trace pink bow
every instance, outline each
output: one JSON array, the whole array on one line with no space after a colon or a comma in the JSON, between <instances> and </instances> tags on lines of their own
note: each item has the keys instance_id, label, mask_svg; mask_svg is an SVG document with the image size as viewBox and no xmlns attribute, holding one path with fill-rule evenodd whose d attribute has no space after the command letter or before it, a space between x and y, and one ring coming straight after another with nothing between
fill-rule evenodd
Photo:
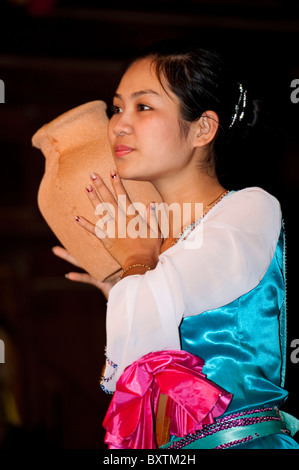
<instances>
[{"instance_id":1,"label":"pink bow","mask_svg":"<svg viewBox=\"0 0 299 470\"><path fill-rule=\"evenodd\" d=\"M180 437L198 430L205 424L210 424L214 422L214 418L224 413L231 401L232 395L208 380L202 372L204 361L200 358L185 351L173 351L169 350L148 354L127 367L117 382L116 389L104 420L103 425L106 430L105 442L112 449L154 449L158 446L155 433L157 413L160 394L164 394L168 396L166 411L169 424L169 434Z\"/></svg>"}]
</instances>

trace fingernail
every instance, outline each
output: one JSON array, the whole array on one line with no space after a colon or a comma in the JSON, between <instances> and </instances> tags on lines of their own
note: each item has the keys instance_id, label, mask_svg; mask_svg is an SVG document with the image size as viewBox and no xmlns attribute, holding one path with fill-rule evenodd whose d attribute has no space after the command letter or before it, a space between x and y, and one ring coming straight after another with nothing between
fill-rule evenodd
<instances>
[{"instance_id":1,"label":"fingernail","mask_svg":"<svg viewBox=\"0 0 299 470\"><path fill-rule=\"evenodd\" d=\"M112 171L111 174L111 178L114 179L117 177L117 173L114 171Z\"/></svg>"},{"instance_id":2,"label":"fingernail","mask_svg":"<svg viewBox=\"0 0 299 470\"><path fill-rule=\"evenodd\" d=\"M75 218L75 219L78 223L80 221L80 217L76 215Z\"/></svg>"},{"instance_id":3,"label":"fingernail","mask_svg":"<svg viewBox=\"0 0 299 470\"><path fill-rule=\"evenodd\" d=\"M96 179L97 181L98 177L93 171L90 175L90 178L95 181Z\"/></svg>"},{"instance_id":4,"label":"fingernail","mask_svg":"<svg viewBox=\"0 0 299 470\"><path fill-rule=\"evenodd\" d=\"M86 190L89 192L92 192L93 190L92 186L91 185L87 185L89 186L86 186Z\"/></svg>"},{"instance_id":5,"label":"fingernail","mask_svg":"<svg viewBox=\"0 0 299 470\"><path fill-rule=\"evenodd\" d=\"M69 276L68 274L67 274L65 274L65 278L67 278L68 280Z\"/></svg>"}]
</instances>

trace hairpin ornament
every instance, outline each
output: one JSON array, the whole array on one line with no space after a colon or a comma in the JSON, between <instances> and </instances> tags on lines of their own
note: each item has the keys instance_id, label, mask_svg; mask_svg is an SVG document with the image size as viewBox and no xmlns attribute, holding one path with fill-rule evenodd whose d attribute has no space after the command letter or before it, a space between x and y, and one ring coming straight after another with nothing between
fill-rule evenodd
<instances>
[{"instance_id":1,"label":"hairpin ornament","mask_svg":"<svg viewBox=\"0 0 299 470\"><path fill-rule=\"evenodd\" d=\"M234 125L238 117L239 122L243 119L246 105L247 94L247 90L243 88L243 84L239 83L239 93L238 102L235 106L235 112L232 118L232 120L229 127L230 128Z\"/></svg>"}]
</instances>

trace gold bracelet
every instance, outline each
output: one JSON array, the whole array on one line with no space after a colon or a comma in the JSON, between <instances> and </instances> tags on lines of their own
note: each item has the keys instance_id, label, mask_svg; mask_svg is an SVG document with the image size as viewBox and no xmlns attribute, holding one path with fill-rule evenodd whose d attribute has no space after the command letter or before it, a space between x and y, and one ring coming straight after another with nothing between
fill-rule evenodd
<instances>
[{"instance_id":1,"label":"gold bracelet","mask_svg":"<svg viewBox=\"0 0 299 470\"><path fill-rule=\"evenodd\" d=\"M123 273L120 275L119 279L122 279L125 273L131 269L137 267L143 267L147 269L148 270L152 270L152 268L150 266L142 264L135 264L130 266L124 270L123 269Z\"/></svg>"}]
</instances>

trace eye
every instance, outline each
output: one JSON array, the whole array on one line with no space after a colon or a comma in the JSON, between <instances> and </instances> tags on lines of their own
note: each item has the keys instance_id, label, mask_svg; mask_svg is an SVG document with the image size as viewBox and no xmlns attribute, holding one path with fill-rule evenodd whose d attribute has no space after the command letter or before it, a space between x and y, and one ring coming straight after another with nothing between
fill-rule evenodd
<instances>
[{"instance_id":1,"label":"eye","mask_svg":"<svg viewBox=\"0 0 299 470\"><path fill-rule=\"evenodd\" d=\"M111 113L112 115L117 114L123 113L122 112L122 108L118 106L114 105L112 105L111 109Z\"/></svg>"},{"instance_id":2,"label":"eye","mask_svg":"<svg viewBox=\"0 0 299 470\"><path fill-rule=\"evenodd\" d=\"M148 106L144 104L141 103L137 105L137 110L140 111L145 111L153 109Z\"/></svg>"}]
</instances>

